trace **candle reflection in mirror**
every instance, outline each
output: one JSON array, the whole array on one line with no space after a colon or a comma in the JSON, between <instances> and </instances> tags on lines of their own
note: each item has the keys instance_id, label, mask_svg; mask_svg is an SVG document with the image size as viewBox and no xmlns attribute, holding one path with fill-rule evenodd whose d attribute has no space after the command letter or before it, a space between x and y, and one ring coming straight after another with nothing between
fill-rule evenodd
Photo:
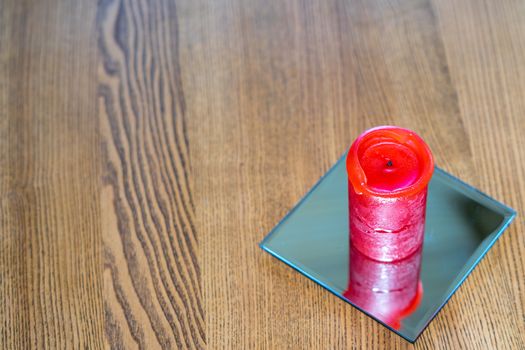
<instances>
[{"instance_id":1,"label":"candle reflection in mirror","mask_svg":"<svg viewBox=\"0 0 525 350\"><path fill-rule=\"evenodd\" d=\"M349 272L349 279L347 289L342 295L347 299L363 310L394 329L399 330L403 319L411 315L417 308L421 301L423 293L423 286L419 279L422 247L408 257L392 262L382 262L371 259L355 248L350 243Z\"/></svg>"}]
</instances>

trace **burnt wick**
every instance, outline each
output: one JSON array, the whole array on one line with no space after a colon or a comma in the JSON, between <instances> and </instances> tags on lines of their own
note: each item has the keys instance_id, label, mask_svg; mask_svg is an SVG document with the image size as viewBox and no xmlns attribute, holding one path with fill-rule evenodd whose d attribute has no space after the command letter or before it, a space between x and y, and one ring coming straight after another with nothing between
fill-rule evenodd
<instances>
[{"instance_id":1,"label":"burnt wick","mask_svg":"<svg viewBox=\"0 0 525 350\"><path fill-rule=\"evenodd\" d=\"M393 164L391 160L388 160L387 164L385 164L389 167L393 166Z\"/></svg>"}]
</instances>

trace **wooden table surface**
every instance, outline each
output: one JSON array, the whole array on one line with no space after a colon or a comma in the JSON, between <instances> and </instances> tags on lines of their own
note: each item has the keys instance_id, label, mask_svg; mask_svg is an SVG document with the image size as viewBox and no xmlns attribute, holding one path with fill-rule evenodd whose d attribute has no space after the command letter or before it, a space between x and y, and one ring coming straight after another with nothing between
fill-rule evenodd
<instances>
[{"instance_id":1,"label":"wooden table surface","mask_svg":"<svg viewBox=\"0 0 525 350\"><path fill-rule=\"evenodd\" d=\"M292 0L102 0L98 1L6 0L0 2L0 349L193 348L228 349L351 349L525 349L525 326L525 13L525 1L439 0L334 0L324 1ZM257 244L366 127L391 123L416 130L430 143L438 165L519 211L518 217L413 346L259 249Z\"/></svg>"}]
</instances>

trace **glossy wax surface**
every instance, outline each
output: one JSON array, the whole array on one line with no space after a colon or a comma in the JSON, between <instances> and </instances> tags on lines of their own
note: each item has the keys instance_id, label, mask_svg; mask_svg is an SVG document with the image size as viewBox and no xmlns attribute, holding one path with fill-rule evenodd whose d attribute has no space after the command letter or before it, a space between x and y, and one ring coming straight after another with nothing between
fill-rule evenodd
<instances>
[{"instance_id":1,"label":"glossy wax surface","mask_svg":"<svg viewBox=\"0 0 525 350\"><path fill-rule=\"evenodd\" d=\"M383 261L393 261L405 258L421 247L423 241L427 192L426 188L414 195L395 198L386 198L361 194L357 194L349 182L349 211L350 237L352 244L364 254L376 260Z\"/></svg>"},{"instance_id":2,"label":"glossy wax surface","mask_svg":"<svg viewBox=\"0 0 525 350\"><path fill-rule=\"evenodd\" d=\"M427 187L433 171L433 159L428 147L419 136L409 130L396 127L379 127L367 131L357 138L350 149L347 159L347 168L349 184L349 200L350 232L352 244L360 251L371 258L380 261L393 261L405 258L421 247L423 241Z\"/></svg>"},{"instance_id":3,"label":"glossy wax surface","mask_svg":"<svg viewBox=\"0 0 525 350\"><path fill-rule=\"evenodd\" d=\"M378 192L388 192L405 188L415 183L421 173L420 162L414 151L410 148L404 145L394 142L381 142L367 148L360 157L359 160L367 179L368 186Z\"/></svg>"}]
</instances>

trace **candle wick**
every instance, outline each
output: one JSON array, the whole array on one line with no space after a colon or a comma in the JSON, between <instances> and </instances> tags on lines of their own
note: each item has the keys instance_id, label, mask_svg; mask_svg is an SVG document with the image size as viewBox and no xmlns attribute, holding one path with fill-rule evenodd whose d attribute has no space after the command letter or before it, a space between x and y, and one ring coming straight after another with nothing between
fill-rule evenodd
<instances>
[{"instance_id":1,"label":"candle wick","mask_svg":"<svg viewBox=\"0 0 525 350\"><path fill-rule=\"evenodd\" d=\"M393 166L393 164L391 160L389 160L386 165L389 167Z\"/></svg>"}]
</instances>

